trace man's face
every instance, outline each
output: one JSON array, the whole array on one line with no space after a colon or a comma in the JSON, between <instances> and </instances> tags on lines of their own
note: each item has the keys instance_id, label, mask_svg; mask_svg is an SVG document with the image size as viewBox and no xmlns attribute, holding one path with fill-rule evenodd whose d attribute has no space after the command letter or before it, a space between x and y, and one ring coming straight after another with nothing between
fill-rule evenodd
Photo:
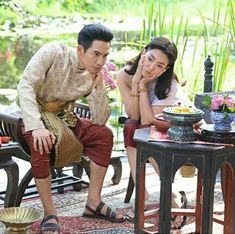
<instances>
[{"instance_id":1,"label":"man's face","mask_svg":"<svg viewBox=\"0 0 235 234\"><path fill-rule=\"evenodd\" d=\"M92 75L96 74L101 71L107 59L107 57L109 53L110 46L110 42L106 42L98 40L94 40L90 48L88 48L86 52L84 52L84 48L80 45L79 44L77 48L78 56L80 61L79 68L88 70Z\"/></svg>"}]
</instances>

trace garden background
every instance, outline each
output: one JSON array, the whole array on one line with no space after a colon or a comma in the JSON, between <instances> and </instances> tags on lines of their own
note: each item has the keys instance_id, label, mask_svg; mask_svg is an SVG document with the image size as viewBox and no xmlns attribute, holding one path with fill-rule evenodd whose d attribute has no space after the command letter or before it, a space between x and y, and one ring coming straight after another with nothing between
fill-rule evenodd
<instances>
[{"instance_id":1,"label":"garden background","mask_svg":"<svg viewBox=\"0 0 235 234\"><path fill-rule=\"evenodd\" d=\"M111 29L115 35L109 60L113 62L120 68L130 59L134 57L142 47L150 41L151 37L163 35L168 37L178 46L179 54L175 70L180 82L187 81L183 89L193 101L195 94L203 92L204 62L209 54L214 63L213 72L213 91L222 91L235 90L235 83L233 77L235 73L235 0L146 0L72 0L0 0L0 104L7 105L11 102L15 95L15 90L22 73L28 61L40 46L52 40L60 40L71 46L76 46L77 33L85 24L93 22L101 22ZM116 142L119 137L118 118L123 112L118 90L109 92L110 103L112 107L112 115L109 122L116 131Z\"/></svg>"}]
</instances>

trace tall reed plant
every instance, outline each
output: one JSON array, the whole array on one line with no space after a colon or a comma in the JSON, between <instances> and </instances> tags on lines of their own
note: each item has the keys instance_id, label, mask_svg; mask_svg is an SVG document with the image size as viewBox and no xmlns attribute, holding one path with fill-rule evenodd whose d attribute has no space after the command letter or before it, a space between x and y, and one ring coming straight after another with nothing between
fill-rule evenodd
<instances>
[{"instance_id":1,"label":"tall reed plant","mask_svg":"<svg viewBox=\"0 0 235 234\"><path fill-rule=\"evenodd\" d=\"M218 13L213 15L217 15L217 17L213 19L213 28L218 30L219 26L222 28L222 34L221 32L219 36L217 36L217 41L215 45L211 49L215 64L214 67L214 71L213 90L217 92L222 91L223 91L224 87L224 84L226 79L227 69L230 63L231 51L235 49L234 44L235 46L235 42L234 38L235 34L235 29L234 25L235 23L234 10L235 5L233 0L228 0L227 2L226 9L224 14L224 18L222 20L221 7L222 9L221 1L222 0L218 1L218 6L217 8L215 4L215 8L214 11ZM215 31L212 32L215 33Z\"/></svg>"},{"instance_id":2,"label":"tall reed plant","mask_svg":"<svg viewBox=\"0 0 235 234\"><path fill-rule=\"evenodd\" d=\"M209 54L215 62L214 69L213 91L223 91L227 68L230 61L230 55L235 46L234 40L235 34L235 19L234 15L235 4L233 0L224 1L222 0L214 0L212 17L204 14L200 9L197 9L197 15L201 20L201 26L196 35L193 36L194 43L189 43L192 39L192 34L193 24L189 18L185 17L175 8L171 15L167 13L167 6L160 0L155 1L151 0L147 3L145 0L145 16L143 20L143 26L140 39L140 47L148 43L152 37L165 35L175 43L178 49L179 55L176 65L176 72L180 80L188 80L188 93L192 98L196 91L199 92L203 92L203 62ZM187 68L191 63L191 69ZM226 3L225 8L224 3Z\"/></svg>"}]
</instances>

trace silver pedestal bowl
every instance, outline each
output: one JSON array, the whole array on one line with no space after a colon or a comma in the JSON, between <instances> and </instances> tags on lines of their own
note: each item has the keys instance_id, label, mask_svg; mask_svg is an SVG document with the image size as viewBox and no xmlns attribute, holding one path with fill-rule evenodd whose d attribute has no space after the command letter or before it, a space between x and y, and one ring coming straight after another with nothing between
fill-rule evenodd
<instances>
[{"instance_id":1,"label":"silver pedestal bowl","mask_svg":"<svg viewBox=\"0 0 235 234\"><path fill-rule=\"evenodd\" d=\"M0 209L0 222L1 222L6 225L7 229L6 228L6 233L11 234L26 234L30 233L30 226L35 222L41 219L41 214L39 210L32 208L16 207L12 207L10 208L6 208Z\"/></svg>"},{"instance_id":2,"label":"silver pedestal bowl","mask_svg":"<svg viewBox=\"0 0 235 234\"><path fill-rule=\"evenodd\" d=\"M194 124L202 120L204 112L202 110L194 108L191 109L191 112L185 113L175 113L173 107L168 107L163 109L163 117L170 122L171 122L171 126L168 130L167 132L171 140L185 142L196 140L197 137L196 132L194 129Z\"/></svg>"}]
</instances>

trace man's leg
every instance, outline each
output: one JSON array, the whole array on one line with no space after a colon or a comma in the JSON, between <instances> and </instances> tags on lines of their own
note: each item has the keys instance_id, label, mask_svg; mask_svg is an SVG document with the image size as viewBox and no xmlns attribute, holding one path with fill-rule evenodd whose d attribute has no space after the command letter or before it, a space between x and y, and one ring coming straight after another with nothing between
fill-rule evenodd
<instances>
[{"instance_id":1,"label":"man's leg","mask_svg":"<svg viewBox=\"0 0 235 234\"><path fill-rule=\"evenodd\" d=\"M52 200L51 187L51 175L44 179L38 179L34 178L39 195L44 211L44 218L49 217L51 216L49 215L53 215L57 216L57 212L55 208ZM53 225L57 225L58 223L56 219L53 218L46 220L45 224L48 225L52 224ZM57 234L60 232L58 231L41 231L41 233L46 234Z\"/></svg>"},{"instance_id":2,"label":"man's leg","mask_svg":"<svg viewBox=\"0 0 235 234\"><path fill-rule=\"evenodd\" d=\"M26 141L30 150L32 171L33 175L39 195L44 211L44 217L48 217L48 215L57 215L57 212L55 208L52 200L51 187L50 163L50 156L46 153L40 154L39 152L34 150L33 145L33 138L31 132L24 132L24 128L23 130L23 134L24 138ZM45 223L57 223L57 219L50 219ZM48 234L54 233L53 234L59 233L60 232L46 231L42 232Z\"/></svg>"},{"instance_id":3,"label":"man's leg","mask_svg":"<svg viewBox=\"0 0 235 234\"><path fill-rule=\"evenodd\" d=\"M49 214L57 215L57 212L53 204L51 190L51 176L48 176L48 177L44 179L40 179L34 178L39 195L40 199L42 203L42 205L44 209L44 216L51 215Z\"/></svg>"},{"instance_id":4,"label":"man's leg","mask_svg":"<svg viewBox=\"0 0 235 234\"><path fill-rule=\"evenodd\" d=\"M75 128L74 132L82 142L84 147L82 152L89 157L90 161L90 182L89 186L87 203L85 211L84 216L92 215L97 208L101 203L101 192L104 180L110 160L112 150L113 142L113 136L112 132L108 127L104 126L100 126L92 124L91 121L84 119L79 119L78 123ZM100 213L105 216L109 216L107 212L109 206L105 205L101 208ZM121 218L123 217L116 214L113 221L119 221L114 219L124 220Z\"/></svg>"},{"instance_id":5,"label":"man's leg","mask_svg":"<svg viewBox=\"0 0 235 234\"><path fill-rule=\"evenodd\" d=\"M90 182L88 191L88 195L87 204L92 210L96 210L96 209L98 205L101 201L101 192L104 180L105 174L106 176L107 168L105 167L103 167L96 164L92 161L90 163ZM106 215L106 213L108 206L106 205L102 208L101 213L104 215ZM124 216L118 215L117 214L116 218L121 218ZM88 211L86 210L86 212L90 212Z\"/></svg>"}]
</instances>

